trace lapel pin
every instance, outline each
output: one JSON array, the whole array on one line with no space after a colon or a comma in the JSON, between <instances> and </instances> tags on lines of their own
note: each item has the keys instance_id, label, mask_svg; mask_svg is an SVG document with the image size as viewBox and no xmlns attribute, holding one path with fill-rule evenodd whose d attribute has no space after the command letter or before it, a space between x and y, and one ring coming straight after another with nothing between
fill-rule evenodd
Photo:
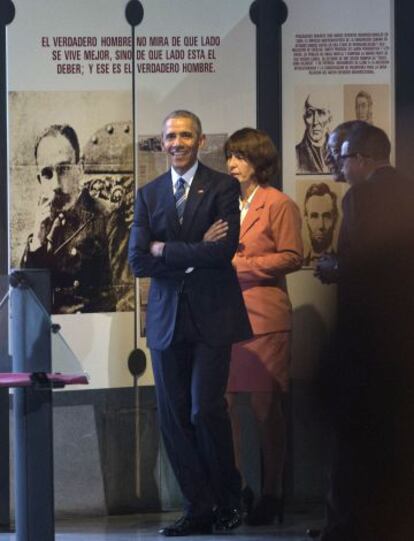
<instances>
[{"instance_id":1,"label":"lapel pin","mask_svg":"<svg viewBox=\"0 0 414 541\"><path fill-rule=\"evenodd\" d=\"M204 190L202 189L200 189L196 192L199 194L203 194L204 192Z\"/></svg>"}]
</instances>

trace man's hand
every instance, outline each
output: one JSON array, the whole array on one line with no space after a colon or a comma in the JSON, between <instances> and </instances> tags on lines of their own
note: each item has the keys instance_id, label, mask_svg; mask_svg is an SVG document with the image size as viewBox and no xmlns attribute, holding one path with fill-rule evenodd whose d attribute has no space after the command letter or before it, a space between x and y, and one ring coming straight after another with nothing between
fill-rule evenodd
<instances>
[{"instance_id":1,"label":"man's hand","mask_svg":"<svg viewBox=\"0 0 414 541\"><path fill-rule=\"evenodd\" d=\"M152 256L157 257L162 257L165 244L164 242L158 241L154 241L150 243L150 252Z\"/></svg>"},{"instance_id":2,"label":"man's hand","mask_svg":"<svg viewBox=\"0 0 414 541\"><path fill-rule=\"evenodd\" d=\"M336 256L332 255L324 255L326 256L321 256L318 260L314 274L323 284L330 284L338 282L338 261Z\"/></svg>"},{"instance_id":3,"label":"man's hand","mask_svg":"<svg viewBox=\"0 0 414 541\"><path fill-rule=\"evenodd\" d=\"M32 237L30 244L30 251L35 251L46 242L46 236L48 232L45 227L45 223L47 219L51 217L51 200L45 196L41 195L38 201L38 205L36 211Z\"/></svg>"},{"instance_id":4,"label":"man's hand","mask_svg":"<svg viewBox=\"0 0 414 541\"><path fill-rule=\"evenodd\" d=\"M203 241L208 242L214 242L226 237L228 230L228 223L221 219L219 219L211 225L204 235L203 237Z\"/></svg>"}]
</instances>

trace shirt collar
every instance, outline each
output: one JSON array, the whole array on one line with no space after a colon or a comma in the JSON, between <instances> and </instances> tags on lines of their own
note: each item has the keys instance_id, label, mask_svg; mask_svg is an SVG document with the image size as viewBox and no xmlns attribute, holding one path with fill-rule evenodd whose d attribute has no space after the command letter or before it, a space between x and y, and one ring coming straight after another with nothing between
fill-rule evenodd
<instances>
[{"instance_id":1,"label":"shirt collar","mask_svg":"<svg viewBox=\"0 0 414 541\"><path fill-rule=\"evenodd\" d=\"M243 205L243 201L241 197L239 199L239 204L241 209L243 208L247 209L251 207L250 206L255 195L259 187L259 185L258 184L248 198L244 206Z\"/></svg>"},{"instance_id":2,"label":"shirt collar","mask_svg":"<svg viewBox=\"0 0 414 541\"><path fill-rule=\"evenodd\" d=\"M383 162L385 163L380 163L374 170L370 172L366 179L367 180L368 180L376 173L384 169L392 167L390 163L388 162Z\"/></svg>"},{"instance_id":3,"label":"shirt collar","mask_svg":"<svg viewBox=\"0 0 414 541\"><path fill-rule=\"evenodd\" d=\"M182 178L187 182L188 187L190 187L196 173L198 166L198 160L197 160L192 167L183 174L181 175L175 171L175 170L172 166L171 169L171 174L173 189L174 191L176 188L177 179Z\"/></svg>"}]
</instances>

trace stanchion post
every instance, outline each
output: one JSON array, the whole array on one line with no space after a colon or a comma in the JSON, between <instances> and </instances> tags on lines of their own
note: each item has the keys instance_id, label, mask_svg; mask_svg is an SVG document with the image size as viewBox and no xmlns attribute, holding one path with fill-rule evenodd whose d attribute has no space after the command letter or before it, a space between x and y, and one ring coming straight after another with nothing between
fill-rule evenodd
<instances>
[{"instance_id":1,"label":"stanchion post","mask_svg":"<svg viewBox=\"0 0 414 541\"><path fill-rule=\"evenodd\" d=\"M256 26L256 53L257 119L257 127L267 132L279 150L282 150L282 84L281 80L282 74L281 27L288 15L287 6L283 0L255 0L250 6L250 15L253 22ZM273 184L281 190L282 186L280 177L271 180Z\"/></svg>"},{"instance_id":2,"label":"stanchion post","mask_svg":"<svg viewBox=\"0 0 414 541\"><path fill-rule=\"evenodd\" d=\"M7 148L8 144L7 135L7 80L6 57L6 26L12 22L15 14L14 3L10 0L1 0L0 5L0 195L0 274L5 276L8 272L8 207L8 187ZM9 398L8 389L0 389L0 424L1 428L0 449L0 529L8 529L10 522L9 453ZM0 369L4 370L9 368L7 355L1 352ZM7 342L2 336L1 336L3 348Z\"/></svg>"},{"instance_id":3,"label":"stanchion post","mask_svg":"<svg viewBox=\"0 0 414 541\"><path fill-rule=\"evenodd\" d=\"M13 399L15 430L15 507L16 541L54 541L53 443L52 416L52 389L39 390L34 387L14 389ZM14 372L51 372L51 327L49 319L37 302L35 295L49 315L51 306L50 279L48 270L25 270L13 272L10 276L11 288L11 333L13 368Z\"/></svg>"}]
</instances>

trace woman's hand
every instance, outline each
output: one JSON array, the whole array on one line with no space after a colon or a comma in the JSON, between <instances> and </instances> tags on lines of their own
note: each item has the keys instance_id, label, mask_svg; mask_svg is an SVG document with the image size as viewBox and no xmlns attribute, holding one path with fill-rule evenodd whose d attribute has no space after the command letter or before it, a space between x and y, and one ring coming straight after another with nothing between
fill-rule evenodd
<instances>
[{"instance_id":1,"label":"woman's hand","mask_svg":"<svg viewBox=\"0 0 414 541\"><path fill-rule=\"evenodd\" d=\"M209 229L206 232L203 237L203 241L208 242L214 242L222 239L226 237L228 229L228 223L221 219L219 219L211 225Z\"/></svg>"}]
</instances>

